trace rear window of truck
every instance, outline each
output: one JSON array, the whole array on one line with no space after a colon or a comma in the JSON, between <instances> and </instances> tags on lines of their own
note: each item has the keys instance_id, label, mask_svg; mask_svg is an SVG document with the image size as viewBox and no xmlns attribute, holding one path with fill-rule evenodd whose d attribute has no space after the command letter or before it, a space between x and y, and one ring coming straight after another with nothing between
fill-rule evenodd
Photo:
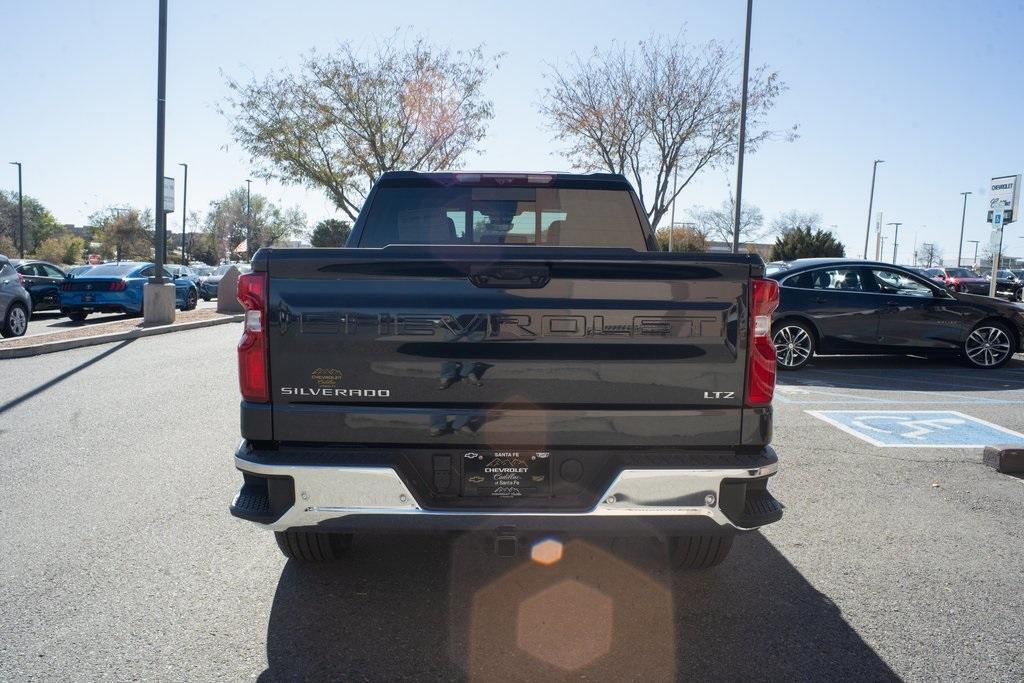
<instances>
[{"instance_id":1,"label":"rear window of truck","mask_svg":"<svg viewBox=\"0 0 1024 683\"><path fill-rule=\"evenodd\" d=\"M646 250L643 228L630 194L620 190L519 187L380 187L369 205L359 247L381 247L393 244L439 244L621 247Z\"/></svg>"}]
</instances>

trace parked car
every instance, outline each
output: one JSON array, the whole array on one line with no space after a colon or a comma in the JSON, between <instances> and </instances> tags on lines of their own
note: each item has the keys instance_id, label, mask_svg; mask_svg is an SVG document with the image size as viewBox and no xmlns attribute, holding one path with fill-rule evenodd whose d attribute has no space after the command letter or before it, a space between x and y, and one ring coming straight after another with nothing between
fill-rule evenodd
<instances>
[{"instance_id":1,"label":"parked car","mask_svg":"<svg viewBox=\"0 0 1024 683\"><path fill-rule=\"evenodd\" d=\"M194 284L198 290L200 283L200 276L189 266L177 264L178 265L166 265L165 268L175 279L182 278L186 278Z\"/></svg>"},{"instance_id":2,"label":"parked car","mask_svg":"<svg viewBox=\"0 0 1024 683\"><path fill-rule=\"evenodd\" d=\"M218 288L222 278L231 267L236 267L240 273L247 273L251 271L250 264L237 263L235 264L227 264L221 265L214 269L211 275L202 279L199 288L199 294L204 301L208 301L217 297Z\"/></svg>"},{"instance_id":3,"label":"parked car","mask_svg":"<svg viewBox=\"0 0 1024 683\"><path fill-rule=\"evenodd\" d=\"M987 279L969 269L960 267L935 267L926 269L928 276L945 285L948 290L959 292L964 292L974 294L987 295L989 291L989 283Z\"/></svg>"},{"instance_id":4,"label":"parked car","mask_svg":"<svg viewBox=\"0 0 1024 683\"><path fill-rule=\"evenodd\" d=\"M119 262L99 265L63 283L60 294L60 309L74 321L82 321L92 312L117 312L138 315L143 314L143 286L155 274L155 264L143 262ZM182 310L193 310L198 302L198 293L195 285L185 277L174 278L165 270L165 276L172 280L175 286L176 306Z\"/></svg>"},{"instance_id":5,"label":"parked car","mask_svg":"<svg viewBox=\"0 0 1024 683\"><path fill-rule=\"evenodd\" d=\"M805 366L814 355L845 354L898 354L958 356L976 368L997 368L1008 362L1016 351L1024 350L1024 307L997 299L953 291L912 271L891 264L841 259L807 259L794 262L790 268L770 276L780 282L780 304L773 321L773 339L780 369L794 370Z\"/></svg>"},{"instance_id":6,"label":"parked car","mask_svg":"<svg viewBox=\"0 0 1024 683\"><path fill-rule=\"evenodd\" d=\"M1024 283L1012 270L1001 269L997 271L997 281L996 292L997 296L1004 296L1012 301L1022 301L1022 289L1024 289Z\"/></svg>"},{"instance_id":7,"label":"parked car","mask_svg":"<svg viewBox=\"0 0 1024 683\"><path fill-rule=\"evenodd\" d=\"M0 336L7 337L15 337L24 335L32 312L32 297L22 284L23 277L7 257L0 255Z\"/></svg>"},{"instance_id":8,"label":"parked car","mask_svg":"<svg viewBox=\"0 0 1024 683\"><path fill-rule=\"evenodd\" d=\"M66 276L64 270L54 264L44 261L32 259L10 259L11 264L23 278L24 287L31 295L33 313L38 311L58 309L60 287Z\"/></svg>"},{"instance_id":9,"label":"parked car","mask_svg":"<svg viewBox=\"0 0 1024 683\"><path fill-rule=\"evenodd\" d=\"M194 263L189 265L193 272L201 279L210 276L213 272L215 267L204 264L196 264Z\"/></svg>"},{"instance_id":10,"label":"parked car","mask_svg":"<svg viewBox=\"0 0 1024 683\"><path fill-rule=\"evenodd\" d=\"M497 555L516 556L524 539L550 533L667 536L669 561L676 570L706 569L724 560L737 533L779 521L784 511L767 487L779 464L770 441L776 366L769 328L779 289L756 254L661 253L637 196L622 175L398 173L384 173L371 190L349 241L350 248L260 249L236 288L246 319L238 349L242 437L233 461L243 479L230 512L274 532L282 553L300 562L337 559L358 531L476 531L490 535Z\"/></svg>"},{"instance_id":11,"label":"parked car","mask_svg":"<svg viewBox=\"0 0 1024 683\"><path fill-rule=\"evenodd\" d=\"M72 267L66 271L66 278L73 278L85 272L94 267L94 265L89 264L85 264Z\"/></svg>"}]
</instances>

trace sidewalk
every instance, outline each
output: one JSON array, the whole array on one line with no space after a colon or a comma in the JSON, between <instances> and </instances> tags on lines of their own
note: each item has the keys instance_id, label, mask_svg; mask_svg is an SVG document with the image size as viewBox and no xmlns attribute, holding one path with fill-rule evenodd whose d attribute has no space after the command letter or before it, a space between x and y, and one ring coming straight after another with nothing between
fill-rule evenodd
<instances>
[{"instance_id":1,"label":"sidewalk","mask_svg":"<svg viewBox=\"0 0 1024 683\"><path fill-rule=\"evenodd\" d=\"M0 359L19 358L130 339L241 321L243 314L222 314L213 309L199 309L176 313L175 324L146 327L141 319L137 318L90 325L42 334L0 340Z\"/></svg>"}]
</instances>

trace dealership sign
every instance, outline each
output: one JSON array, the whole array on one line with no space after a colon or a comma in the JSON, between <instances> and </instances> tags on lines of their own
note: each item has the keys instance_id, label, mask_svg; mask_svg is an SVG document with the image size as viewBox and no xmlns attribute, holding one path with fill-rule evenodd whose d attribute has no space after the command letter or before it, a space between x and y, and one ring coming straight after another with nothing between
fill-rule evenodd
<instances>
[{"instance_id":1,"label":"dealership sign","mask_svg":"<svg viewBox=\"0 0 1024 683\"><path fill-rule=\"evenodd\" d=\"M1021 183L1021 174L1013 176L1005 176L992 178L990 185L989 206L987 217L987 222L993 222L993 209L1000 201L1003 206L1003 223L1012 223L1019 217L1019 206Z\"/></svg>"}]
</instances>

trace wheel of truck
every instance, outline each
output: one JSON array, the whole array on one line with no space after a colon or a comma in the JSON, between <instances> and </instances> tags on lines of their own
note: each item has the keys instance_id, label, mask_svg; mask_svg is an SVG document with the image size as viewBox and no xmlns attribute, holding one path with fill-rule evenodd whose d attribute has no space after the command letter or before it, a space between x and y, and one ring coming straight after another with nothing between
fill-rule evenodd
<instances>
[{"instance_id":1,"label":"wheel of truck","mask_svg":"<svg viewBox=\"0 0 1024 683\"><path fill-rule=\"evenodd\" d=\"M796 370L805 366L814 355L815 343L813 333L805 324L792 320L784 320L778 322L773 326L772 337L776 351L778 367L783 370Z\"/></svg>"},{"instance_id":2,"label":"wheel of truck","mask_svg":"<svg viewBox=\"0 0 1024 683\"><path fill-rule=\"evenodd\" d=\"M731 549L734 537L730 535L723 536L695 536L673 537L669 539L668 544L669 561L672 568L679 571L691 571L708 569L721 563L728 555Z\"/></svg>"},{"instance_id":3,"label":"wheel of truck","mask_svg":"<svg viewBox=\"0 0 1024 683\"><path fill-rule=\"evenodd\" d=\"M88 314L83 311L76 311L78 310L68 312L68 316L71 321L76 322L81 322L85 320Z\"/></svg>"},{"instance_id":4,"label":"wheel of truck","mask_svg":"<svg viewBox=\"0 0 1024 683\"><path fill-rule=\"evenodd\" d=\"M310 532L299 532L288 531L284 532L275 532L275 538L278 546L284 556L301 562L326 562L340 559L350 548L352 541L352 534L337 534Z\"/></svg>"}]
</instances>

